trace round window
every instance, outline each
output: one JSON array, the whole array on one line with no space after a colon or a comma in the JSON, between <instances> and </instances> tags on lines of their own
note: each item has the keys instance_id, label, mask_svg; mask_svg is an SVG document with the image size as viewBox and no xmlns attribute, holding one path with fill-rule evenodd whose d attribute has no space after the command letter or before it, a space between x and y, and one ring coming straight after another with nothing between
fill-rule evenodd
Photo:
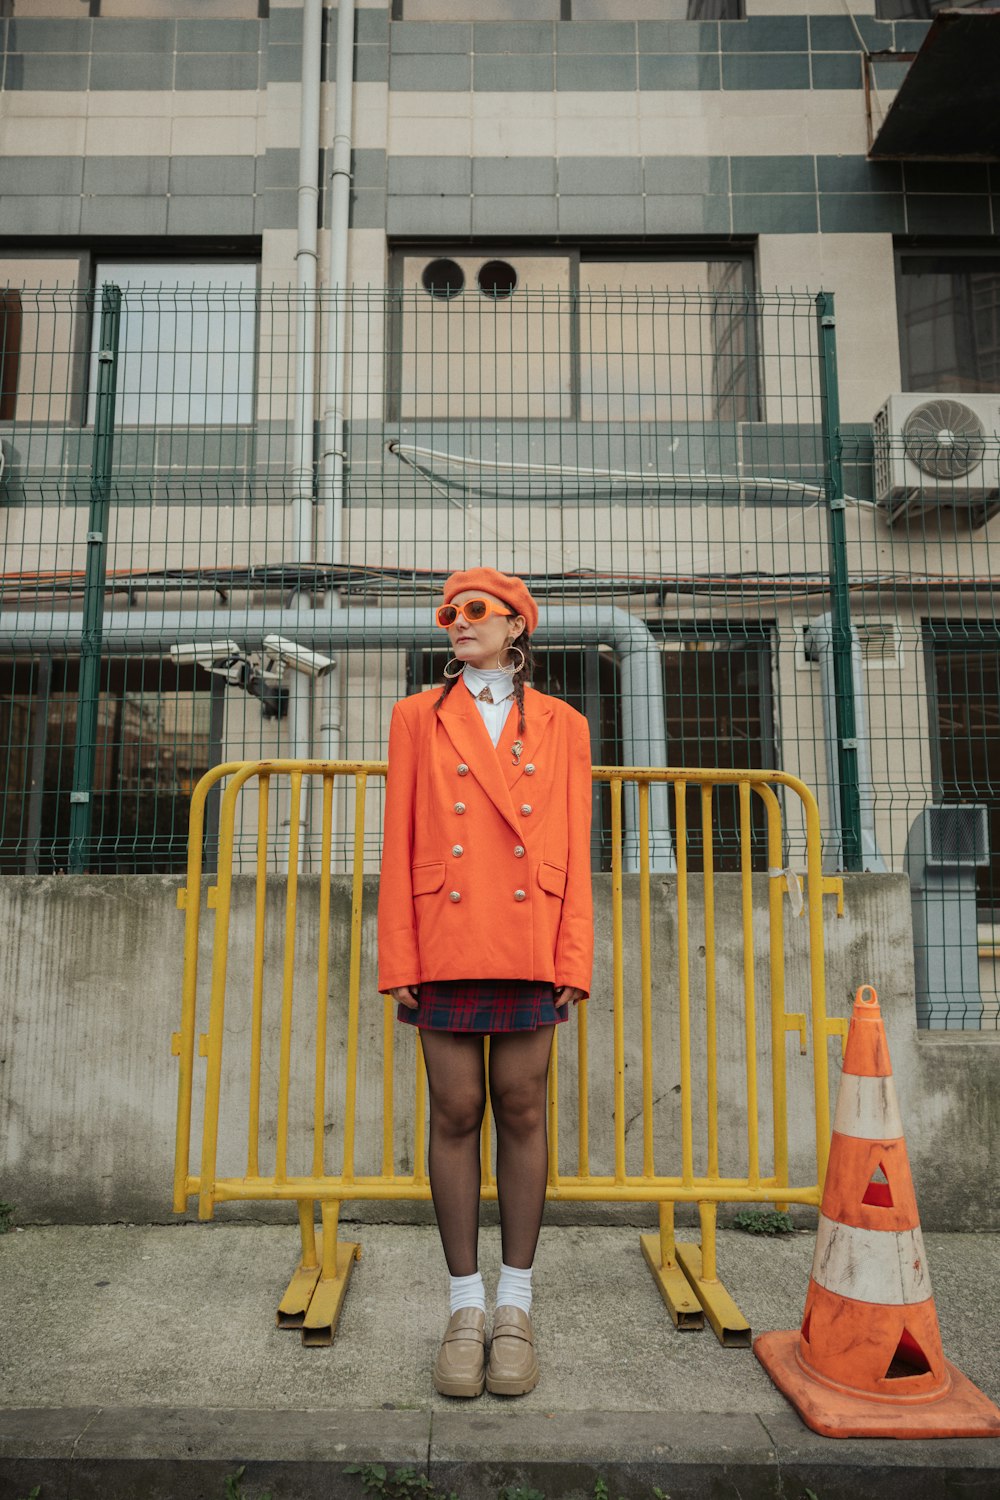
<instances>
[{"instance_id":1,"label":"round window","mask_svg":"<svg viewBox=\"0 0 1000 1500\"><path fill-rule=\"evenodd\" d=\"M495 299L509 298L517 286L517 274L513 266L503 260L493 260L483 265L478 272L477 281L482 294Z\"/></svg>"},{"instance_id":2,"label":"round window","mask_svg":"<svg viewBox=\"0 0 1000 1500\"><path fill-rule=\"evenodd\" d=\"M421 281L424 288L432 297L446 300L456 297L464 290L465 277L460 265L449 259L441 258L428 263L423 270Z\"/></svg>"}]
</instances>

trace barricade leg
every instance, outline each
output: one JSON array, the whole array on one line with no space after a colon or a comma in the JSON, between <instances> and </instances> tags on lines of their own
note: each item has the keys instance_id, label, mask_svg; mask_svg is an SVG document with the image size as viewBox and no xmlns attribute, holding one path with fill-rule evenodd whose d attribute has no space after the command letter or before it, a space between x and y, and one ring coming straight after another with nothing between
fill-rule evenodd
<instances>
[{"instance_id":1,"label":"barricade leg","mask_svg":"<svg viewBox=\"0 0 1000 1500\"><path fill-rule=\"evenodd\" d=\"M338 1241L339 1201L325 1202L321 1203L322 1227L322 1265L320 1274L302 1324L302 1341L304 1345L323 1346L332 1343L354 1262L361 1255L361 1244Z\"/></svg>"},{"instance_id":2,"label":"barricade leg","mask_svg":"<svg viewBox=\"0 0 1000 1500\"><path fill-rule=\"evenodd\" d=\"M706 1314L720 1342L724 1347L751 1348L751 1328L717 1276L716 1261L716 1235L717 1205L713 1202L699 1203L701 1245L677 1244L676 1249L677 1259Z\"/></svg>"},{"instance_id":3,"label":"barricade leg","mask_svg":"<svg viewBox=\"0 0 1000 1500\"><path fill-rule=\"evenodd\" d=\"M641 1250L663 1299L678 1330L693 1331L702 1329L704 1325L703 1309L693 1293L691 1285L678 1264L674 1236L674 1203L659 1203L659 1229L657 1233L640 1235Z\"/></svg>"},{"instance_id":4,"label":"barricade leg","mask_svg":"<svg viewBox=\"0 0 1000 1500\"><path fill-rule=\"evenodd\" d=\"M301 1260L277 1309L276 1320L278 1328L301 1328L305 1314L320 1274L320 1267L316 1251L314 1220L315 1200L301 1200L297 1203L302 1249Z\"/></svg>"}]
</instances>

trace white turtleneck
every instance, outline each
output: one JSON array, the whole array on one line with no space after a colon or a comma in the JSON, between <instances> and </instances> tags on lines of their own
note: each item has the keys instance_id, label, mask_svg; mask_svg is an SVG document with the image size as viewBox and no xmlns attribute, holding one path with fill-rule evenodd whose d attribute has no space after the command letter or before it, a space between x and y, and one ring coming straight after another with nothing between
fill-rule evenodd
<instances>
[{"instance_id":1,"label":"white turtleneck","mask_svg":"<svg viewBox=\"0 0 1000 1500\"><path fill-rule=\"evenodd\" d=\"M512 675L500 669L477 669L467 663L462 672L463 682L475 701L494 746L498 744L511 707L510 700L514 695ZM490 687L494 702L490 703L480 700L478 696L485 687Z\"/></svg>"}]
</instances>

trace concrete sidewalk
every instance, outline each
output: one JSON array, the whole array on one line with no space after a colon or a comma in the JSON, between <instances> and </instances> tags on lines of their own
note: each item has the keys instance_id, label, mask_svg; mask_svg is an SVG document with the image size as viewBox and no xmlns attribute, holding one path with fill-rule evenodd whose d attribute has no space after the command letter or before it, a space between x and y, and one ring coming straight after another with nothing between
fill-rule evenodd
<instances>
[{"instance_id":1,"label":"concrete sidewalk","mask_svg":"<svg viewBox=\"0 0 1000 1500\"><path fill-rule=\"evenodd\" d=\"M3 1349L0 1355L0 1497L21 1497L36 1483L48 1497L222 1497L225 1477L246 1462L245 1486L251 1496L270 1488L276 1500L342 1495L361 1500L359 1480L342 1472L352 1462L375 1460L416 1468L464 1500L496 1495L502 1484L530 1485L550 1495L589 1495L602 1475L615 1494L651 1497L653 1484L673 1497L719 1495L800 1497L810 1488L820 1500L886 1494L937 1500L952 1485L973 1485L978 1496L1000 1495L1000 1440L916 1442L824 1440L806 1430L747 1350L722 1350L711 1332L676 1333L638 1250L638 1228L544 1228L537 1261L535 1323L543 1379L534 1392L516 1402L488 1396L462 1404L434 1394L429 1373L446 1315L444 1268L435 1231L430 1227L345 1226L363 1245L334 1345L327 1349L304 1348L296 1333L276 1330L273 1311L295 1262L298 1233L290 1226L33 1227L0 1238ZM927 1246L946 1355L993 1400L1000 1398L1000 1235L928 1235ZM756 1331L799 1326L814 1243L811 1232L771 1241L725 1231L720 1236L720 1273ZM489 1288L497 1276L498 1234L483 1233L483 1266Z\"/></svg>"}]
</instances>

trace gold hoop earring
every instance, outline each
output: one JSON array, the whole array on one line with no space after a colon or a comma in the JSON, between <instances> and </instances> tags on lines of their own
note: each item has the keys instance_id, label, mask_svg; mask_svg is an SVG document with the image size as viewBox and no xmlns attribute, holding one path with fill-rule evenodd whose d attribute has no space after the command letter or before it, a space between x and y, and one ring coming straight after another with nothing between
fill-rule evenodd
<instances>
[{"instance_id":1,"label":"gold hoop earring","mask_svg":"<svg viewBox=\"0 0 1000 1500\"><path fill-rule=\"evenodd\" d=\"M512 643L505 648L510 652L517 652L520 657L520 663L516 666L511 663L504 665L501 670L513 676L523 671L526 665L526 656L523 649Z\"/></svg>"},{"instance_id":2,"label":"gold hoop earring","mask_svg":"<svg viewBox=\"0 0 1000 1500\"><path fill-rule=\"evenodd\" d=\"M444 677L450 681L456 680L460 676L465 664L461 659L455 658L450 658L446 663L443 672ZM449 672L448 668L455 664L459 667L457 671Z\"/></svg>"}]
</instances>

